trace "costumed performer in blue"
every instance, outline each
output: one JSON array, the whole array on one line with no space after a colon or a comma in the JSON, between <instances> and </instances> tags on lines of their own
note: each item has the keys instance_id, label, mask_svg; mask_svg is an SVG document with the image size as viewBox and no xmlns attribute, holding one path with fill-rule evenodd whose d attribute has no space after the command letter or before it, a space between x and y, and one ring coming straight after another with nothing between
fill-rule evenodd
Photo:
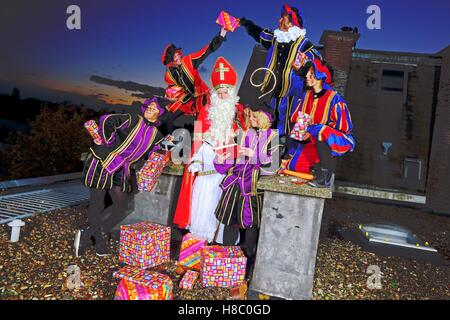
<instances>
[{"instance_id":1,"label":"costumed performer in blue","mask_svg":"<svg viewBox=\"0 0 450 320\"><path fill-rule=\"evenodd\" d=\"M284 4L281 10L281 15L278 21L278 28L273 31L267 28L263 29L244 17L240 19L240 25L245 27L247 32L256 42L260 44L268 50L265 67L272 72L266 71L261 88L262 93L269 92L273 87L273 82L272 71L276 78L275 86L271 94L271 98L270 105L276 116L275 123L275 127L279 130L279 134L282 142L286 143L286 136L291 131L289 118L294 102L303 94L303 79L293 67L294 63L298 68L307 61L322 57L320 53L316 50L312 43L306 36L306 30L304 27L303 18L298 9Z\"/></svg>"}]
</instances>

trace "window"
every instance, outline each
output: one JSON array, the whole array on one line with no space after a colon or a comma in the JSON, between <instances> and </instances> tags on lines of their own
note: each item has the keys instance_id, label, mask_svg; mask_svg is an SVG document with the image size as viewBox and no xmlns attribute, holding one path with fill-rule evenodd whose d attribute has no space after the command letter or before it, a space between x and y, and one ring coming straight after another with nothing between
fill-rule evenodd
<instances>
[{"instance_id":1,"label":"window","mask_svg":"<svg viewBox=\"0 0 450 320\"><path fill-rule=\"evenodd\" d=\"M404 72L403 71L391 70L383 70L382 74L381 89L385 91L387 91L402 92L403 90L404 76Z\"/></svg>"},{"instance_id":2,"label":"window","mask_svg":"<svg viewBox=\"0 0 450 320\"><path fill-rule=\"evenodd\" d=\"M420 181L421 179L422 167L421 169L422 163L422 161L418 159L406 158L404 160L404 179L411 179L416 180L416 179Z\"/></svg>"}]
</instances>

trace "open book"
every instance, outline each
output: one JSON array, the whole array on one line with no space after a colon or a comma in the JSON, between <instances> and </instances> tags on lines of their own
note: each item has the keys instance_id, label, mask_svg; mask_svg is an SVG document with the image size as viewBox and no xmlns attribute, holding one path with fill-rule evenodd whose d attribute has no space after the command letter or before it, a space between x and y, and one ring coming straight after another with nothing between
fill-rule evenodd
<instances>
[{"instance_id":1,"label":"open book","mask_svg":"<svg viewBox=\"0 0 450 320\"><path fill-rule=\"evenodd\" d=\"M217 155L223 159L226 158L237 158L238 156L238 150L239 146L235 143L234 143L232 144L231 144L219 146L214 147L213 149Z\"/></svg>"},{"instance_id":2,"label":"open book","mask_svg":"<svg viewBox=\"0 0 450 320\"><path fill-rule=\"evenodd\" d=\"M214 147L213 150L216 151L229 148L236 147L238 146L236 145L238 144L234 143L232 144L231 144L219 146Z\"/></svg>"}]
</instances>

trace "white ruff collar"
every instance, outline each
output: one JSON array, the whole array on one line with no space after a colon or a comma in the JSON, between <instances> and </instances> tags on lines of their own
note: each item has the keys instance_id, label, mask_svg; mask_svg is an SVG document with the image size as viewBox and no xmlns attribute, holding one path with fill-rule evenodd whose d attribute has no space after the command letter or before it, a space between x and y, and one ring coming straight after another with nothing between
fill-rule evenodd
<instances>
[{"instance_id":1,"label":"white ruff collar","mask_svg":"<svg viewBox=\"0 0 450 320\"><path fill-rule=\"evenodd\" d=\"M306 34L306 29L301 29L297 26L293 26L287 31L282 31L278 29L274 30L274 35L276 39L277 42L284 43L289 43L289 42L297 40L300 36L305 36Z\"/></svg>"}]
</instances>

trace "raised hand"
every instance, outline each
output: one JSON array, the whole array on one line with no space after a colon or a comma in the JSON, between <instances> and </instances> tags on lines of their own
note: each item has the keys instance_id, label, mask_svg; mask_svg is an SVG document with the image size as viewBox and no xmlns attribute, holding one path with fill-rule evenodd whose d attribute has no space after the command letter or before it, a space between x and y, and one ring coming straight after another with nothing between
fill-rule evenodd
<instances>
[{"instance_id":1,"label":"raised hand","mask_svg":"<svg viewBox=\"0 0 450 320\"><path fill-rule=\"evenodd\" d=\"M255 154L255 151L253 149L247 148L240 148L238 152L240 154L250 158Z\"/></svg>"},{"instance_id":2,"label":"raised hand","mask_svg":"<svg viewBox=\"0 0 450 320\"><path fill-rule=\"evenodd\" d=\"M293 69L295 69L297 72L302 66L302 64L300 62L296 61L294 61L292 65Z\"/></svg>"},{"instance_id":3,"label":"raised hand","mask_svg":"<svg viewBox=\"0 0 450 320\"><path fill-rule=\"evenodd\" d=\"M222 27L220 32L220 36L225 37L227 33L227 32L224 27Z\"/></svg>"}]
</instances>

